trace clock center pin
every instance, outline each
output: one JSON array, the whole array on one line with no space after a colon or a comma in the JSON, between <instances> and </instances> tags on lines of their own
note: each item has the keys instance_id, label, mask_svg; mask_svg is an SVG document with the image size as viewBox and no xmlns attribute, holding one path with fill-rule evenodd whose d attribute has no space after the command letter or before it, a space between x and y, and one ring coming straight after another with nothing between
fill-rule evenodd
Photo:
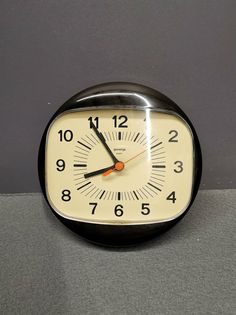
<instances>
[{"instance_id":1,"label":"clock center pin","mask_svg":"<svg viewBox=\"0 0 236 315\"><path fill-rule=\"evenodd\" d=\"M120 161L116 163L115 166L115 170L119 171L123 170L125 166L123 162Z\"/></svg>"}]
</instances>

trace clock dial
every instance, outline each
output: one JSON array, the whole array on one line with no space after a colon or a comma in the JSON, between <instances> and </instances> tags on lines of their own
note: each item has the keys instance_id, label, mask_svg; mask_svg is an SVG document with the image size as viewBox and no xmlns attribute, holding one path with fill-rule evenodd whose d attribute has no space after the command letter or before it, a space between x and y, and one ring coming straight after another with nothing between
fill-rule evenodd
<instances>
[{"instance_id":1,"label":"clock dial","mask_svg":"<svg viewBox=\"0 0 236 315\"><path fill-rule=\"evenodd\" d=\"M163 113L148 109L109 109L101 108L91 110L67 111L56 117L48 128L45 152L45 172L46 192L50 205L60 216L76 221L107 224L142 224L168 221L177 217L187 209L192 197L194 158L194 150L192 133L187 123L180 117L172 113Z\"/></svg>"}]
</instances>

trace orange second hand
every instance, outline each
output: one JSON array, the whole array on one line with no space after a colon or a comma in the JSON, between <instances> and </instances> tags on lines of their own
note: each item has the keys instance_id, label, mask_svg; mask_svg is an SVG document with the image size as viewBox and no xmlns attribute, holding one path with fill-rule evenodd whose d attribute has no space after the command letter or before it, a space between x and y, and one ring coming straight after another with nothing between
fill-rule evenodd
<instances>
[{"instance_id":1,"label":"orange second hand","mask_svg":"<svg viewBox=\"0 0 236 315\"><path fill-rule=\"evenodd\" d=\"M123 163L125 164L130 161L134 159L146 151L148 150L146 149L144 150L138 154L134 156Z\"/></svg>"}]
</instances>

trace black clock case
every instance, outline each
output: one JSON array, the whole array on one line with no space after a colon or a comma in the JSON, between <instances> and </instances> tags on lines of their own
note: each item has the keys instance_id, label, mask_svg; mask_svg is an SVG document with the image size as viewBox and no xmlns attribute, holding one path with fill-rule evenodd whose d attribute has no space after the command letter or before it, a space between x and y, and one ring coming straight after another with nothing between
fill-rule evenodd
<instances>
[{"instance_id":1,"label":"black clock case","mask_svg":"<svg viewBox=\"0 0 236 315\"><path fill-rule=\"evenodd\" d=\"M135 244L152 238L167 230L183 218L191 206L196 196L200 182L202 170L202 157L200 145L196 132L191 122L182 110L171 100L164 95L151 88L142 85L131 83L115 82L113 83L106 83L92 87L82 91L71 98L59 108L50 120L43 134L40 145L38 159L38 171L41 188L48 205L57 218L66 226L84 238L94 243L109 246L126 246ZM188 207L180 216L173 220L159 223L131 225L114 225L89 223L70 220L59 215L51 206L47 198L45 182L45 151L47 132L49 127L54 119L63 112L70 110L75 110L81 108L101 108L99 107L108 108L139 108L144 110L148 108L156 111L174 113L184 119L189 126L192 132L194 147L195 158L194 163L194 180L191 199Z\"/></svg>"}]
</instances>

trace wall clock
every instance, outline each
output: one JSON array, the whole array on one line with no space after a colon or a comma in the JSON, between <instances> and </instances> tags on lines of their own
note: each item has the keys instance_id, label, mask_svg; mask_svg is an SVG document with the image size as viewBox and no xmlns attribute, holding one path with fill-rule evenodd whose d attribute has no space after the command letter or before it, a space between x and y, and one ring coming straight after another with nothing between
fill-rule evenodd
<instances>
[{"instance_id":1,"label":"wall clock","mask_svg":"<svg viewBox=\"0 0 236 315\"><path fill-rule=\"evenodd\" d=\"M60 107L50 120L43 135L39 151L38 169L41 187L47 202L54 214L68 227L86 239L99 244L115 246L129 245L143 241L155 236L171 227L184 216L195 198L199 185L201 174L201 152L197 135L190 120L176 104L164 95L150 88L136 84L128 83L108 83L92 87L77 94Z\"/></svg>"}]
</instances>

